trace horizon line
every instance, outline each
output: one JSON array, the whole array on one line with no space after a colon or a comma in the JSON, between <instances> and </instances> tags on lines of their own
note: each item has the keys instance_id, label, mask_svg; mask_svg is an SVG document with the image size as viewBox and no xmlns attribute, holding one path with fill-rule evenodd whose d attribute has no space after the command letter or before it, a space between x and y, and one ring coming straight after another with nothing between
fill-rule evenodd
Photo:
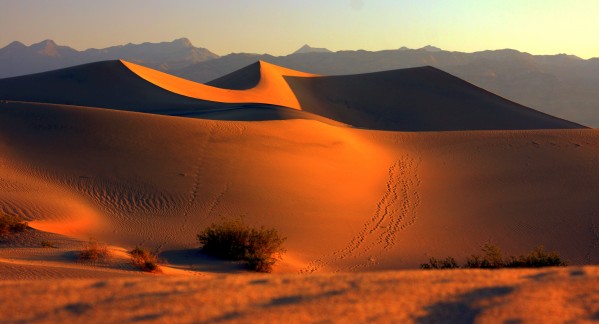
<instances>
[{"instance_id":1,"label":"horizon line","mask_svg":"<svg viewBox=\"0 0 599 324\"><path fill-rule=\"evenodd\" d=\"M304 43L290 53L278 55L266 52L260 53L255 52L235 51L224 54L219 54L207 47L195 45L188 37L181 37L166 41L160 41L154 42L150 41L136 42L130 42L102 47L90 47L81 49L76 47L58 42L53 39L48 38L28 44L18 40L14 40L7 43L0 48L3 49L13 43L20 43L27 47L42 43L50 40L58 46L65 46L80 52L94 49L98 50L115 47L130 45L156 44L163 43L172 43L179 40L187 40L195 48L200 48L205 49L221 57L233 54L245 54L268 55L278 57L291 55L296 51L307 45L312 48L326 49L331 51L331 53L354 51L378 52L385 51L401 50L403 47L407 50L422 50L428 47L433 47L445 52L461 53L470 54L488 51L499 51L510 50L525 54L536 56L558 56L560 55L573 56L583 60L589 60L599 58L599 56L595 56L585 57L565 52L546 54L533 53L509 47L488 49L482 49L471 51L452 50L446 49L430 44L425 45L421 47L414 48L403 45L397 48L377 49L339 49L333 50L325 46L313 46L308 43Z\"/></svg>"}]
</instances>

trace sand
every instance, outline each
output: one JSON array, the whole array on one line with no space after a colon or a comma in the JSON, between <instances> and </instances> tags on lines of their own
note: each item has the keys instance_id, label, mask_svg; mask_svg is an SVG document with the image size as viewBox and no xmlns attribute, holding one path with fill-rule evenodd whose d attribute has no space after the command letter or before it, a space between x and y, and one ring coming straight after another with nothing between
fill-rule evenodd
<instances>
[{"instance_id":1,"label":"sand","mask_svg":"<svg viewBox=\"0 0 599 324\"><path fill-rule=\"evenodd\" d=\"M25 300L32 295L55 294L61 298L47 298L37 310L27 301L17 308L7 299L0 307L15 320L75 320L80 314L88 318L107 309L123 308L119 318L160 320L172 318L214 320L250 320L254 317L276 320L302 309L296 320L320 320L322 314L341 321L341 314L366 321L368 316L420 322L437 319L447 311L458 319L491 319L499 313L506 320L531 318L526 309L538 309L537 318L544 319L542 293L549 291L568 303L559 318L596 319L596 267L542 270L425 272L397 270L414 269L432 257L454 256L460 262L488 242L500 245L509 255L523 254L539 245L558 252L573 266L599 263L599 131L549 116L507 101L433 70L397 71L390 78L422 77L413 87L436 88L428 98L421 91L411 95L409 104L398 104L393 114L390 101L403 98L399 95L379 96L388 76L319 77L259 63L212 83L223 88L193 84L124 61L98 63L25 77L0 80L0 211L27 219L32 229L13 241L0 243L0 275L4 297L22 291L15 300ZM214 221L241 217L248 224L276 228L286 239L284 255L265 285L255 289L242 268L239 264L208 259L199 254L196 234ZM168 263L162 275L146 275L135 270L128 262L126 251L137 246L159 250ZM76 263L76 251L90 238L109 244L116 257L107 264L93 265ZM592 302L575 298L574 287L582 287ZM365 128L353 127L360 112L376 117L363 119ZM41 249L41 240L58 241L59 249ZM386 127L407 114L414 118L405 125ZM333 103L345 100L357 110L344 111ZM403 290L421 298L392 299ZM364 84L363 93L347 89L354 84ZM184 313L201 300L207 307ZM251 117L268 109L275 111L264 118ZM330 308L317 301L322 297L332 302ZM211 307L224 298L226 307ZM453 119L455 110L467 117ZM444 106L443 96L455 98ZM362 103L370 97L372 110ZM469 111L468 104L483 112ZM430 109L418 112L426 102ZM109 299L111 292L123 298ZM414 280L424 285L415 289Z\"/></svg>"},{"instance_id":2,"label":"sand","mask_svg":"<svg viewBox=\"0 0 599 324\"><path fill-rule=\"evenodd\" d=\"M185 277L146 276L142 278L79 280L67 279L53 280L49 283L40 281L0 281L1 296L30 296L30 298L6 299L0 305L0 312L8 322L77 322L84 321L92 323L119 322L211 322L293 322L330 322L473 323L502 323L509 322L528 323L591 322L599 320L599 302L597 298L599 283L599 269L595 267L564 269L483 271L471 270L422 271L328 274L306 276L288 275L246 275L224 276L206 279L192 279Z\"/></svg>"},{"instance_id":3,"label":"sand","mask_svg":"<svg viewBox=\"0 0 599 324\"><path fill-rule=\"evenodd\" d=\"M159 87L183 96L216 102L233 103L259 103L283 106L301 110L300 104L284 78L286 76L296 76L306 78L315 76L312 74L300 72L284 68L262 61L250 66L239 73L244 76L248 74L251 79L260 80L255 84L247 85L252 89L238 90L234 88L244 88L248 81L248 77L238 78L236 74L224 77L223 81L216 80L216 84L221 87L215 87L197 83L128 62L122 60L123 64L133 72L145 80ZM228 82L237 86L227 87ZM239 82L245 86L238 86Z\"/></svg>"},{"instance_id":4,"label":"sand","mask_svg":"<svg viewBox=\"0 0 599 324\"><path fill-rule=\"evenodd\" d=\"M370 129L404 131L497 130L556 129L582 128L581 125L545 114L505 99L433 67L424 67L354 75L315 77L317 78L304 78L293 76L285 76L304 110L358 127Z\"/></svg>"}]
</instances>

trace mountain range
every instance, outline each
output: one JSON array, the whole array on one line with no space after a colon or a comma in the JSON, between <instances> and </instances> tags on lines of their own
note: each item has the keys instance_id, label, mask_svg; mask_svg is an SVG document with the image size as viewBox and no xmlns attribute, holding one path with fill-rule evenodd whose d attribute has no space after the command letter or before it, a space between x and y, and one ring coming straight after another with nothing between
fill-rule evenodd
<instances>
[{"instance_id":1,"label":"mountain range","mask_svg":"<svg viewBox=\"0 0 599 324\"><path fill-rule=\"evenodd\" d=\"M60 46L50 40L27 46L15 41L0 50L0 78L46 71L91 62L116 59L123 59L202 83L213 80L258 61L263 61L315 74L338 75L363 73L423 66L434 66L508 99L543 112L593 127L599 127L599 58L584 59L571 55L534 55L509 49L467 53L446 51L433 46L428 46L418 49L401 48L374 52L361 50L333 52L325 48L315 48L305 45L290 55L274 56L267 54L237 53L220 56L204 48L195 47L188 39L183 38L170 42L133 44L81 51L65 46Z\"/></svg>"},{"instance_id":2,"label":"mountain range","mask_svg":"<svg viewBox=\"0 0 599 324\"><path fill-rule=\"evenodd\" d=\"M119 45L101 49L89 49L82 51L78 51L70 47L57 45L53 40L47 40L27 46L17 41L11 43L0 50L0 78L36 73L77 65L99 61L119 59L124 59L165 71L183 68L207 60L220 57L204 48L196 48L186 37L169 42Z\"/></svg>"}]
</instances>

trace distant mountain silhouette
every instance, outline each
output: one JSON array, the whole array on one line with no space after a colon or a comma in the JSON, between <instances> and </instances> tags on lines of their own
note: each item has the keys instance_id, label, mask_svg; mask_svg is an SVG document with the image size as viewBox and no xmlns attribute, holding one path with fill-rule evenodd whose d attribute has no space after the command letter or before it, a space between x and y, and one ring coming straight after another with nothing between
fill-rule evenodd
<instances>
[{"instance_id":1,"label":"distant mountain silhouette","mask_svg":"<svg viewBox=\"0 0 599 324\"><path fill-rule=\"evenodd\" d=\"M331 53L333 52L325 48L315 48L310 46L306 44L292 54L316 53Z\"/></svg>"},{"instance_id":2,"label":"distant mountain silhouette","mask_svg":"<svg viewBox=\"0 0 599 324\"><path fill-rule=\"evenodd\" d=\"M47 40L28 46L18 42L14 42L0 50L0 78L22 75L41 72L87 63L105 60L124 59L165 71L184 68L192 64L220 57L204 48L194 47L188 39L183 38L168 42L119 45L102 49L88 49L84 51L79 51L66 46L58 46L53 40Z\"/></svg>"},{"instance_id":3,"label":"distant mountain silhouette","mask_svg":"<svg viewBox=\"0 0 599 324\"><path fill-rule=\"evenodd\" d=\"M430 52L439 52L443 51L442 49L431 45L427 45L419 49L420 50Z\"/></svg>"}]
</instances>

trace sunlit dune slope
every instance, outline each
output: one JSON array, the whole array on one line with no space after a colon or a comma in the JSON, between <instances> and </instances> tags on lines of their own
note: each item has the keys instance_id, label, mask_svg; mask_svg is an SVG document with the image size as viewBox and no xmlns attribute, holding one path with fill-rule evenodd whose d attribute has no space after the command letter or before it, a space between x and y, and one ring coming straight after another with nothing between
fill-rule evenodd
<instances>
[{"instance_id":1,"label":"sunlit dune slope","mask_svg":"<svg viewBox=\"0 0 599 324\"><path fill-rule=\"evenodd\" d=\"M273 227L289 239L284 243L288 251L276 271L353 271L415 267L432 256L453 256L461 261L485 242L497 243L511 254L521 254L542 243L574 263L599 263L599 240L597 218L599 187L599 132L595 130L561 130L405 133L362 130L333 126L310 120L290 120L253 123L191 119L99 109L42 104L2 103L0 107L0 184L7 194L0 195L0 210L25 216L34 227L86 239L92 236L110 244L131 248L139 244L152 248L161 247L166 256L197 247L196 234L212 222L225 218L241 217L249 224ZM181 262L187 265L196 263L193 258Z\"/></svg>"},{"instance_id":2,"label":"sunlit dune slope","mask_svg":"<svg viewBox=\"0 0 599 324\"><path fill-rule=\"evenodd\" d=\"M267 91L270 93L269 89L277 85L277 87L288 87L287 83L280 76L307 77L316 77L317 75L312 74L289 69L263 61L259 61L250 65L214 80L207 83L208 85L219 88L237 90L258 89L259 92ZM281 81L285 82L284 84Z\"/></svg>"},{"instance_id":3,"label":"sunlit dune slope","mask_svg":"<svg viewBox=\"0 0 599 324\"><path fill-rule=\"evenodd\" d=\"M180 78L155 70L144 67L130 62L122 61L133 72L149 82L172 92L188 97L216 102L233 103L259 103L282 106L297 109L301 109L300 105L285 80L283 76L313 77L314 75L288 69L260 61L244 69L239 73L230 76L216 83L224 87L228 87L231 89L213 87Z\"/></svg>"},{"instance_id":4,"label":"sunlit dune slope","mask_svg":"<svg viewBox=\"0 0 599 324\"><path fill-rule=\"evenodd\" d=\"M362 128L386 130L417 131L477 130L553 129L583 128L581 125L554 117L517 104L493 94L433 67L422 67L357 75L320 77L316 78L286 77L304 110Z\"/></svg>"}]
</instances>

